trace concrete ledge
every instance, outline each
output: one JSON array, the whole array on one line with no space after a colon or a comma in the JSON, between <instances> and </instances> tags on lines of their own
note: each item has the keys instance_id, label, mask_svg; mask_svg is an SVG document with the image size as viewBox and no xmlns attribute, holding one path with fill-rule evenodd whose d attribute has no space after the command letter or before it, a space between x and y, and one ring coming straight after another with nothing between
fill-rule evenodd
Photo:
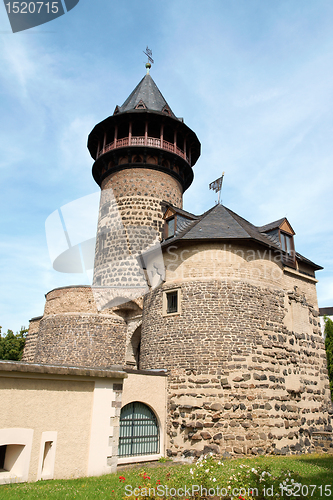
<instances>
[{"instance_id":1,"label":"concrete ledge","mask_svg":"<svg viewBox=\"0 0 333 500\"><path fill-rule=\"evenodd\" d=\"M144 462L158 461L163 455L160 452L159 454L147 455L143 455L133 456L118 458L118 465L133 464Z\"/></svg>"},{"instance_id":2,"label":"concrete ledge","mask_svg":"<svg viewBox=\"0 0 333 500\"><path fill-rule=\"evenodd\" d=\"M309 281L313 283L318 283L318 280L314 277L304 274L298 271L288 267L284 267L283 270L284 273L288 273L296 276L305 280Z\"/></svg>"},{"instance_id":3,"label":"concrete ledge","mask_svg":"<svg viewBox=\"0 0 333 500\"><path fill-rule=\"evenodd\" d=\"M14 372L38 374L63 375L92 377L101 378L117 378L122 379L127 378L127 373L124 372L121 366L111 366L110 368L88 367L80 367L61 365L54 365L42 364L28 363L13 361L0 361L0 376L8 375L9 373ZM2 374L1 372L6 372Z\"/></svg>"},{"instance_id":4,"label":"concrete ledge","mask_svg":"<svg viewBox=\"0 0 333 500\"><path fill-rule=\"evenodd\" d=\"M168 375L166 370L139 370L141 369L138 370L125 367L123 368L126 373L132 374L143 375L158 376L162 376L167 377L167 375Z\"/></svg>"}]
</instances>

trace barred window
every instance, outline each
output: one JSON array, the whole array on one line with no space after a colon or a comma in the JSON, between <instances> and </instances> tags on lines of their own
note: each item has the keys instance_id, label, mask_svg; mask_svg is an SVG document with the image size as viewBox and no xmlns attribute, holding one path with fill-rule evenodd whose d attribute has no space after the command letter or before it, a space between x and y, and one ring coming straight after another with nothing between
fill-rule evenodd
<instances>
[{"instance_id":1,"label":"barred window","mask_svg":"<svg viewBox=\"0 0 333 500\"><path fill-rule=\"evenodd\" d=\"M163 296L163 314L164 316L181 314L180 313L180 289L173 289L175 290L170 290L164 291Z\"/></svg>"},{"instance_id":2,"label":"barred window","mask_svg":"<svg viewBox=\"0 0 333 500\"><path fill-rule=\"evenodd\" d=\"M156 454L159 453L160 444L159 443L159 428L156 416L148 406L139 402L134 402L128 404L122 408L120 418L119 452L118 453L119 457L146 455Z\"/></svg>"},{"instance_id":3,"label":"barred window","mask_svg":"<svg viewBox=\"0 0 333 500\"><path fill-rule=\"evenodd\" d=\"M167 298L167 312L168 314L172 313L176 313L178 310L178 291L171 291L173 292L169 292L166 294Z\"/></svg>"}]
</instances>

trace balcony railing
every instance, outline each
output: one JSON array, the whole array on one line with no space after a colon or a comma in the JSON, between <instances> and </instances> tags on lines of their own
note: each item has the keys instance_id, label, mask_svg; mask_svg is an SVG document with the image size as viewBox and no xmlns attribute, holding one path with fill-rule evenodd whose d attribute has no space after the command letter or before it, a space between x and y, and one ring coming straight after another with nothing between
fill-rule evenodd
<instances>
[{"instance_id":1,"label":"balcony railing","mask_svg":"<svg viewBox=\"0 0 333 500\"><path fill-rule=\"evenodd\" d=\"M162 142L159 138L147 137L145 141L145 136L133 136L132 138L127 137L113 141L112 143L107 144L104 148L99 151L97 157L99 157L109 151L120 148L131 146L147 146L159 148L176 154L187 161L189 163L189 158L184 151L179 148L172 143L170 143L164 140Z\"/></svg>"}]
</instances>

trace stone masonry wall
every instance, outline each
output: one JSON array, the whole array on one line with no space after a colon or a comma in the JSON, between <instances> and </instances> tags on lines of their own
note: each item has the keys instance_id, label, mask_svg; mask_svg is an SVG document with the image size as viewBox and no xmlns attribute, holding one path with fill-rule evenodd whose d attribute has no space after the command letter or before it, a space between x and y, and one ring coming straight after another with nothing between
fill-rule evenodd
<instances>
[{"instance_id":1,"label":"stone masonry wall","mask_svg":"<svg viewBox=\"0 0 333 500\"><path fill-rule=\"evenodd\" d=\"M211 451L225 455L250 454L288 454L321 449L325 451L332 450L332 408L327 374L325 349L318 322L317 306L308 299L315 297L315 281L301 276L285 275L279 263L269 259L247 260L242 255L241 260L223 262L219 253L221 270L229 276L224 280L207 276L213 271L206 259L197 258L195 265L189 261L196 253L183 255L184 259L180 261L180 251L176 250L179 262L173 257L174 267L166 271L169 278L163 286L151 292L145 297L142 330L140 365L141 369L164 368L169 369L168 402L168 455L194 455ZM163 316L163 292L178 288L180 295L180 314ZM204 248L197 247L199 255Z\"/></svg>"},{"instance_id":2,"label":"stone masonry wall","mask_svg":"<svg viewBox=\"0 0 333 500\"><path fill-rule=\"evenodd\" d=\"M92 290L90 286L68 286L55 289L46 294L46 301L44 309L44 317L53 314L77 312L97 314L98 312Z\"/></svg>"},{"instance_id":3,"label":"stone masonry wall","mask_svg":"<svg viewBox=\"0 0 333 500\"><path fill-rule=\"evenodd\" d=\"M38 339L39 330L39 326L41 317L37 317L39 318L34 318L30 320L29 325L29 330L26 338L23 355L22 356L22 362L33 362L34 357Z\"/></svg>"},{"instance_id":4,"label":"stone masonry wall","mask_svg":"<svg viewBox=\"0 0 333 500\"><path fill-rule=\"evenodd\" d=\"M125 352L127 328L124 319L110 310L98 311L96 305L92 289L86 286L66 287L49 292L46 296L44 315L39 323L38 338L32 350L29 340L27 353L25 349L24 356L27 361L38 363L65 364L76 366L83 366L106 367L114 365L123 365L125 361ZM35 340L36 332L32 332Z\"/></svg>"},{"instance_id":5,"label":"stone masonry wall","mask_svg":"<svg viewBox=\"0 0 333 500\"><path fill-rule=\"evenodd\" d=\"M36 363L42 363L80 366L103 367L109 367L113 365L123 365L125 357L126 325L122 319L112 316L75 313L47 316L41 320L34 361Z\"/></svg>"},{"instance_id":6,"label":"stone masonry wall","mask_svg":"<svg viewBox=\"0 0 333 500\"><path fill-rule=\"evenodd\" d=\"M141 198L145 199L146 197L168 202L175 206L182 208L182 188L178 181L173 177L161 171L151 169L137 168L133 165L134 169L126 169L112 174L104 180L101 186L102 190L112 188L116 198L131 197ZM137 220L144 223L144 217Z\"/></svg>"},{"instance_id":7,"label":"stone masonry wall","mask_svg":"<svg viewBox=\"0 0 333 500\"><path fill-rule=\"evenodd\" d=\"M166 201L178 207L182 207L182 187L174 178L163 172L140 168L121 170L111 175L102 183L102 187L99 218L96 245L94 275L94 285L113 287L135 287L142 288L141 295L145 292L146 283L136 258L138 254L151 245L159 241L163 223L163 210L162 201Z\"/></svg>"}]
</instances>

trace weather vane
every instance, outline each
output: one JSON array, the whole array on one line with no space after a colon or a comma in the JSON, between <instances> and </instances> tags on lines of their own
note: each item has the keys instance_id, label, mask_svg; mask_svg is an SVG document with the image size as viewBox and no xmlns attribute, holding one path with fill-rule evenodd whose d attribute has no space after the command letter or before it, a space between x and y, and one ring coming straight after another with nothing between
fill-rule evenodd
<instances>
[{"instance_id":1,"label":"weather vane","mask_svg":"<svg viewBox=\"0 0 333 500\"><path fill-rule=\"evenodd\" d=\"M154 63L154 60L152 58L152 50L149 49L147 45L146 50L147 51L143 51L146 56L148 57L148 61L145 66L147 70L147 74L149 74L149 71L151 67L151 63Z\"/></svg>"},{"instance_id":2,"label":"weather vane","mask_svg":"<svg viewBox=\"0 0 333 500\"><path fill-rule=\"evenodd\" d=\"M225 173L226 172L223 172L221 177L209 184L209 189L213 189L216 192L218 192L218 204L220 204L220 198L222 187L223 178Z\"/></svg>"},{"instance_id":3,"label":"weather vane","mask_svg":"<svg viewBox=\"0 0 333 500\"><path fill-rule=\"evenodd\" d=\"M144 53L148 58L148 64L150 63L154 63L154 60L152 58L152 50L149 49L147 45L146 50L147 51L143 51Z\"/></svg>"}]
</instances>

